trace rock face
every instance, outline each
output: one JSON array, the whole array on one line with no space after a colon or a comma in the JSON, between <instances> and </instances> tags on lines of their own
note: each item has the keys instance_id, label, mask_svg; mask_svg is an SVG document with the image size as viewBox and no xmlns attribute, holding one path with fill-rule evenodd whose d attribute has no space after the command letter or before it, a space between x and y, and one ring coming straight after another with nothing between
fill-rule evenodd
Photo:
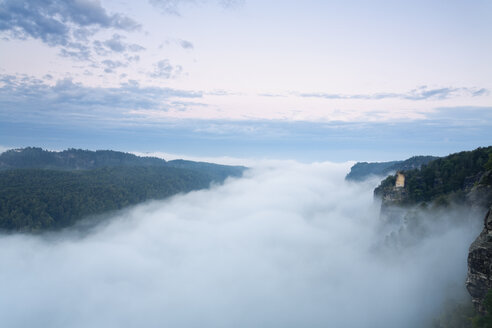
<instances>
[{"instance_id":1,"label":"rock face","mask_svg":"<svg viewBox=\"0 0 492 328\"><path fill-rule=\"evenodd\" d=\"M477 311L485 313L484 299L492 287L492 146L471 151L456 153L430 162L418 170L403 171L397 176L388 176L374 191L375 197L381 200L381 218L383 223L393 224L398 230L391 231L391 241L397 245L400 240L405 240L409 236L425 236L427 226L424 221L429 217L435 218L441 208L445 208L455 205L460 205L454 209L462 208L467 210L457 216L461 221L456 223L467 222L467 216L485 212L484 209L489 209L485 217L483 230L469 248L468 261L468 273L466 285ZM401 178L400 174L404 174L404 182ZM422 216L418 213L428 214Z\"/></svg>"},{"instance_id":2,"label":"rock face","mask_svg":"<svg viewBox=\"0 0 492 328\"><path fill-rule=\"evenodd\" d=\"M403 218L408 209L399 205L406 196L406 192L404 188L393 187L393 188L385 190L381 196L382 202L381 200L380 218L381 222L388 223L395 223L400 222Z\"/></svg>"},{"instance_id":3,"label":"rock face","mask_svg":"<svg viewBox=\"0 0 492 328\"><path fill-rule=\"evenodd\" d=\"M468 262L468 274L466 284L467 289L472 297L473 302L477 311L484 313L484 308L483 301L489 289L492 289L492 208L491 206L484 219L484 227L481 233L472 244L469 249Z\"/></svg>"}]
</instances>

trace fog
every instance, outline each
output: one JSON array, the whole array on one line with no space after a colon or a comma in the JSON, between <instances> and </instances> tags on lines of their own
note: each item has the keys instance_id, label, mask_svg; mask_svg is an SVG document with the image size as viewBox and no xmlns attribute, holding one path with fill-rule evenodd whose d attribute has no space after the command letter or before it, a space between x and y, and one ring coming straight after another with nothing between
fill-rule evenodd
<instances>
[{"instance_id":1,"label":"fog","mask_svg":"<svg viewBox=\"0 0 492 328\"><path fill-rule=\"evenodd\" d=\"M423 327L438 314L444 300L465 297L466 260L468 247L478 233L481 216L464 222L461 211L440 212L441 219L433 221L434 227L421 236L414 235L411 243L398 243L399 233L392 232L379 221L379 204L372 199L376 180L358 184L343 181L351 164L277 162L249 170L242 179L227 180L225 185L140 205L114 215L87 233L79 233L76 229L39 236L15 235L0 235L0 318L2 327L375 327Z\"/></svg>"}]
</instances>

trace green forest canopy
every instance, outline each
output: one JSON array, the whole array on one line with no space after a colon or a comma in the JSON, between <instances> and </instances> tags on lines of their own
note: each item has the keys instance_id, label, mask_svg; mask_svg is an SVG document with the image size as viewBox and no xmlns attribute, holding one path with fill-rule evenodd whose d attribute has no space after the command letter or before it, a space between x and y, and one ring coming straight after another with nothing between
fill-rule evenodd
<instances>
[{"instance_id":1,"label":"green forest canopy","mask_svg":"<svg viewBox=\"0 0 492 328\"><path fill-rule=\"evenodd\" d=\"M160 159L148 157L144 158L129 154L111 151L95 152L76 150L70 150L63 152L49 152L36 148L28 148L24 150L9 151L0 155L0 160L4 169L0 171L0 230L11 231L36 232L67 227L85 217L119 209L151 199L162 199L176 194L209 187L212 182L220 183L230 176L240 176L245 168L236 166L229 166L180 160L167 162ZM80 167L96 167L91 169L74 169Z\"/></svg>"}]
</instances>

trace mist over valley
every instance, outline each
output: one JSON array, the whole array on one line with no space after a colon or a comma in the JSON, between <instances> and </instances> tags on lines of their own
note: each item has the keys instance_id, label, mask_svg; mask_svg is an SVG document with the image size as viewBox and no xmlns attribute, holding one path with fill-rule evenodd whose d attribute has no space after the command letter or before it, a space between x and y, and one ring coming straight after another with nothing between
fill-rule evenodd
<instances>
[{"instance_id":1,"label":"mist over valley","mask_svg":"<svg viewBox=\"0 0 492 328\"><path fill-rule=\"evenodd\" d=\"M469 298L464 286L467 271L466 260L469 245L480 231L483 213L463 216L465 212L451 208L439 214L440 220L429 219L427 233L412 235L417 242L410 244L400 243L398 247L387 242L391 232L380 222L380 204L373 199L373 189L379 182L376 178L356 184L344 179L352 163L324 163L302 164L290 161L252 167L240 178L229 178L221 185L139 205L118 212L105 219L88 234L78 234L77 227L38 235L14 234L0 236L1 279L4 287L0 299L0 312L4 325L14 327L44 326L57 327L131 327L142 324L151 327L249 327L256 326L279 327L318 327L333 326L356 327L429 327L448 300L461 301ZM389 229L397 232L405 227L401 225Z\"/></svg>"}]
</instances>

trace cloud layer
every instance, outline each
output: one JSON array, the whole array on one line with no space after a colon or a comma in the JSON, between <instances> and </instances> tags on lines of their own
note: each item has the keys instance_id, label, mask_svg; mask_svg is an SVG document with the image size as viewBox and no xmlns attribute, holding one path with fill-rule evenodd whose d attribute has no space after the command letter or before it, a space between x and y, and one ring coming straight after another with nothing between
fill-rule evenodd
<instances>
[{"instance_id":1,"label":"cloud layer","mask_svg":"<svg viewBox=\"0 0 492 328\"><path fill-rule=\"evenodd\" d=\"M381 111L369 111L366 116L348 122L334 120L326 121L281 120L261 119L229 119L226 113L208 100L232 96L221 92L210 95L206 92L159 87L145 86L133 81L114 87L91 87L66 79L57 81L48 75L43 80L28 76L0 75L0 138L3 146L20 147L37 145L57 149L76 147L93 149L110 148L131 151L161 151L200 156L221 156L296 159L304 161L335 160L392 160L406 158L416 154L427 155L446 155L450 153L492 144L492 136L489 132L492 119L492 109L488 107L444 107L436 109L419 119L386 121ZM207 119L207 112L223 114L227 119ZM107 62L107 70L122 64L116 60Z\"/></svg>"},{"instance_id":2,"label":"cloud layer","mask_svg":"<svg viewBox=\"0 0 492 328\"><path fill-rule=\"evenodd\" d=\"M400 99L416 101L421 100L430 100L428 99L441 100L456 97L468 96L474 97L487 95L491 92L484 88L466 88L468 87L454 88L448 87L431 89L426 86L423 86L413 89L405 93L387 93L365 94L341 94L319 93L300 93L300 97L313 98L336 99L353 99L370 100L393 99Z\"/></svg>"},{"instance_id":3,"label":"cloud layer","mask_svg":"<svg viewBox=\"0 0 492 328\"><path fill-rule=\"evenodd\" d=\"M306 165L289 162L276 162L249 172L245 178L228 182L222 186L140 206L119 214L87 235L80 236L75 232L37 237L17 235L0 237L0 278L4 285L0 298L0 314L3 324L10 327L30 327L34 325L56 327L325 327L422 327L438 310L444 298L461 296L466 269L466 251L476 232L464 225L446 225L413 247L396 249L381 247L382 236L378 224L378 209L372 201L373 183L358 185L342 181L349 165L325 163Z\"/></svg>"},{"instance_id":4,"label":"cloud layer","mask_svg":"<svg viewBox=\"0 0 492 328\"><path fill-rule=\"evenodd\" d=\"M168 61L170 60L159 60L154 66L154 71L148 75L153 78L157 78L168 79L177 77L182 72L182 68L180 65L174 66Z\"/></svg>"},{"instance_id":5,"label":"cloud layer","mask_svg":"<svg viewBox=\"0 0 492 328\"><path fill-rule=\"evenodd\" d=\"M287 100L282 97L267 97L263 94L257 96L261 103L248 102L248 96L218 90L211 92L200 90L182 90L158 86L143 86L131 79L113 87L94 87L75 82L70 78L55 80L49 75L39 78L27 75L0 75L0 116L9 117L29 121L32 116L40 116L51 115L50 122L75 118L98 119L104 120L121 118L134 119L134 124L145 122L161 122L170 119L226 120L248 121L275 120L280 123L287 121L340 122L358 123L363 122L437 121L444 119L455 125L463 125L471 121L478 126L482 124L489 124L492 118L488 107L472 106L448 106L446 102L439 108L415 110L396 110L381 104L359 111L349 103L357 97L372 99L388 97L404 97L413 102L419 99L444 99L452 97L478 97L488 93L485 89L456 88L451 91L421 89L400 95L372 96L349 96L314 94L290 95ZM134 62L138 62L140 49L138 45L124 42L122 36L115 34L107 43L98 43L98 51L103 52L107 51L133 53L122 58L114 57L100 61L105 73L111 73ZM167 80L184 75L182 66L173 64L168 60L164 59L155 63L152 71L145 74L155 82ZM337 108L338 104L323 103L309 104L303 103L303 98L324 98L333 97L349 102L344 110ZM265 109L270 104L283 107L273 113ZM235 99L235 106L226 103L230 100L225 98ZM25 113L24 117L18 114Z\"/></svg>"},{"instance_id":6,"label":"cloud layer","mask_svg":"<svg viewBox=\"0 0 492 328\"><path fill-rule=\"evenodd\" d=\"M84 0L71 0L67 1L51 0L20 1L16 0L7 0L0 3L0 32L6 33L10 38L19 39L25 39L29 38L38 39L50 46L59 46L61 55L72 57L82 60L89 60L91 56L91 48L89 44L89 38L99 31L105 29L112 29L126 31L133 31L140 28L139 24L131 18L118 13L108 14L98 1Z\"/></svg>"},{"instance_id":7,"label":"cloud layer","mask_svg":"<svg viewBox=\"0 0 492 328\"><path fill-rule=\"evenodd\" d=\"M142 87L134 80L115 88L104 88L88 87L78 83L74 83L71 79L58 80L54 85L49 85L45 81L27 76L22 77L14 76L0 76L0 103L2 107L0 114L4 118L28 120L35 118L42 119L59 120L63 118L70 121L75 120L91 120L102 121L119 119L121 124L128 118L137 119L134 123L138 121L138 115L130 115L131 111L145 110L164 111L174 108L172 102L181 99L191 99L203 97L200 92L187 91L158 87ZM112 70L124 64L117 61L108 60L104 62L107 70Z\"/></svg>"},{"instance_id":8,"label":"cloud layer","mask_svg":"<svg viewBox=\"0 0 492 328\"><path fill-rule=\"evenodd\" d=\"M195 5L210 2L215 2L221 6L226 9L233 8L244 4L245 0L219 0L215 1L205 0L149 0L149 3L158 8L165 14L180 15L182 11L180 11L183 6Z\"/></svg>"}]
</instances>

